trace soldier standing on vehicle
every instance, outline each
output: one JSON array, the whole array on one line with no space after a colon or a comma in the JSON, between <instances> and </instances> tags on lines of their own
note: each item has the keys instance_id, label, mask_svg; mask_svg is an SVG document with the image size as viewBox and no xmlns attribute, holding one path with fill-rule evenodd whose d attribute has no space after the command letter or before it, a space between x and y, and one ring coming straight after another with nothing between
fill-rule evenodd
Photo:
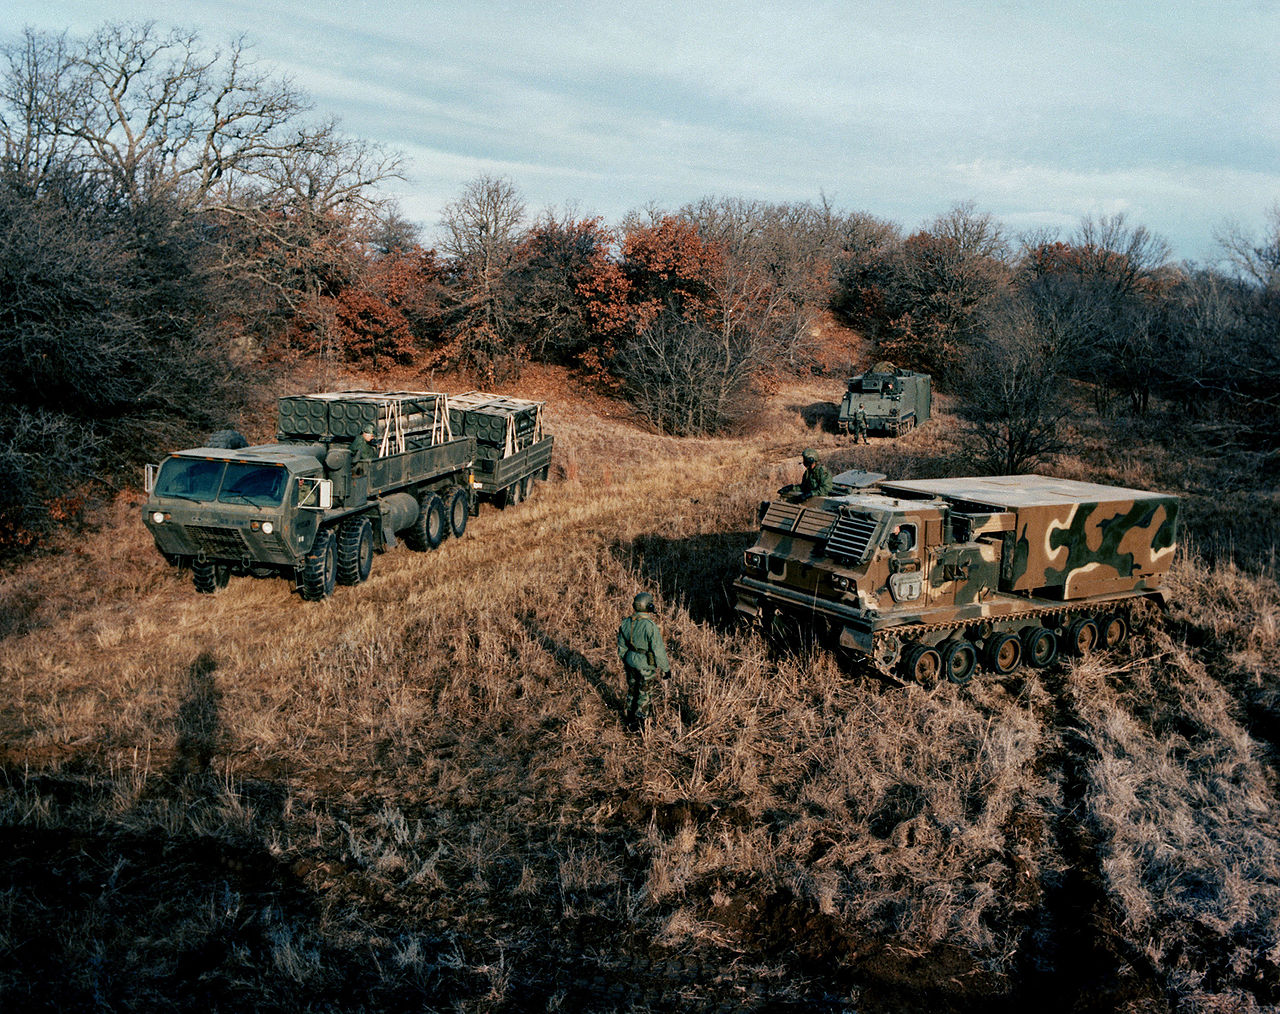
<instances>
[{"instance_id":1,"label":"soldier standing on vehicle","mask_svg":"<svg viewBox=\"0 0 1280 1014\"><path fill-rule=\"evenodd\" d=\"M654 603L652 595L642 591L633 599L633 614L622 621L617 638L619 659L623 662L627 681L627 696L625 722L629 729L637 729L651 714L651 696L655 679L659 672L664 679L669 678L671 668L660 627L654 614Z\"/></svg>"},{"instance_id":2,"label":"soldier standing on vehicle","mask_svg":"<svg viewBox=\"0 0 1280 1014\"><path fill-rule=\"evenodd\" d=\"M353 462L359 462L371 460L377 456L372 440L374 433L373 425L366 425L360 435L353 439L350 446Z\"/></svg>"},{"instance_id":3,"label":"soldier standing on vehicle","mask_svg":"<svg viewBox=\"0 0 1280 1014\"><path fill-rule=\"evenodd\" d=\"M868 422L866 413L863 405L860 402L854 416L854 443L858 443L860 438L862 443L869 444L868 435Z\"/></svg>"}]
</instances>

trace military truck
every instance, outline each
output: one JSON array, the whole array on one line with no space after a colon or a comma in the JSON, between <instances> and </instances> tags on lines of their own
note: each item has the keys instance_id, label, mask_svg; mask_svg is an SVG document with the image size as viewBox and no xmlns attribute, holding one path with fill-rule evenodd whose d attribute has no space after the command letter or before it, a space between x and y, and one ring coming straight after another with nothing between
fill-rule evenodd
<instances>
[{"instance_id":1,"label":"military truck","mask_svg":"<svg viewBox=\"0 0 1280 1014\"><path fill-rule=\"evenodd\" d=\"M840 433L851 433L855 431L854 419L858 408L862 407L866 414L868 432L896 436L929 420L931 412L931 375L896 368L888 362L880 362L864 373L851 377L839 409L837 424Z\"/></svg>"},{"instance_id":2,"label":"military truck","mask_svg":"<svg viewBox=\"0 0 1280 1014\"><path fill-rule=\"evenodd\" d=\"M473 483L477 438L453 431L448 395L422 391L347 391L280 398L276 443L249 447L221 432L218 445L175 452L158 467L148 466L143 520L168 563L190 568L197 591L209 594L226 585L231 575L289 576L304 599L322 600L339 584L359 584L369 576L374 554L393 547L402 539L413 550L435 549L448 535L461 536L476 505ZM372 429L371 451L359 451L361 433Z\"/></svg>"},{"instance_id":3,"label":"military truck","mask_svg":"<svg viewBox=\"0 0 1280 1014\"><path fill-rule=\"evenodd\" d=\"M512 505L526 499L532 494L534 481L548 477L554 440L543 430L543 402L473 391L449 397L450 425L454 432L474 437L477 447L474 469L474 487L478 496L501 507Z\"/></svg>"},{"instance_id":4,"label":"military truck","mask_svg":"<svg viewBox=\"0 0 1280 1014\"><path fill-rule=\"evenodd\" d=\"M845 472L835 478L833 494L797 503L778 501L761 504L761 529L755 544L745 551L742 572L733 584L738 612L783 646L815 638L889 677L933 687L941 677L965 684L979 664L1000 675L1024 665L1047 667L1062 650L1076 656L1123 643L1144 603L1165 604L1165 580L1176 546L1179 500L1170 495L1034 475L959 478L889 482L879 473Z\"/></svg>"}]
</instances>

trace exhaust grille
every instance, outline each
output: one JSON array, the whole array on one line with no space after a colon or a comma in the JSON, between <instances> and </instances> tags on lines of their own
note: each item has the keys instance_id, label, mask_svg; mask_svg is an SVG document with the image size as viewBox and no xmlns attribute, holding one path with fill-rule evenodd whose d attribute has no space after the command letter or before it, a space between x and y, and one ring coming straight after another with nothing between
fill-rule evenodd
<instances>
[{"instance_id":1,"label":"exhaust grille","mask_svg":"<svg viewBox=\"0 0 1280 1014\"><path fill-rule=\"evenodd\" d=\"M807 509L799 505L781 501L771 503L761 523L764 527L818 541L827 538L836 520L830 513L819 509Z\"/></svg>"},{"instance_id":2,"label":"exhaust grille","mask_svg":"<svg viewBox=\"0 0 1280 1014\"><path fill-rule=\"evenodd\" d=\"M200 551L210 558L239 558L246 553L246 544L239 530L197 525L190 525L186 527L187 535Z\"/></svg>"},{"instance_id":3,"label":"exhaust grille","mask_svg":"<svg viewBox=\"0 0 1280 1014\"><path fill-rule=\"evenodd\" d=\"M830 555L846 559L853 562L862 562L878 525L876 519L860 515L844 515L837 520L830 533L827 544L827 551Z\"/></svg>"}]
</instances>

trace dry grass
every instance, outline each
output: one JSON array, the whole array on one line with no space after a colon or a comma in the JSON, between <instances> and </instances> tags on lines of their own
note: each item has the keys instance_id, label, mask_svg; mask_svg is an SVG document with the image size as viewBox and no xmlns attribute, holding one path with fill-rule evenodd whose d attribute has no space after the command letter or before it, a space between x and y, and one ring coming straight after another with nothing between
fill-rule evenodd
<instances>
[{"instance_id":1,"label":"dry grass","mask_svg":"<svg viewBox=\"0 0 1280 1014\"><path fill-rule=\"evenodd\" d=\"M1177 997L1205 1009L1234 997L1276 1003L1275 757L1253 718L1275 709L1278 593L1268 580L1184 559L1176 576L1180 604L1150 663L1107 658L1049 678L985 679L927 694L848 674L827 654L776 657L732 624L722 591L754 529L757 501L797 473L799 449L813 445L835 468L864 467L906 477L959 470L945 398L934 423L899 440L856 449L821 427L828 384L780 389L750 433L726 440L676 440L640 431L608 404L552 399L547 424L557 439L556 476L526 505L474 519L466 536L424 556L400 550L377 558L370 582L316 605L300 601L282 581L239 580L211 599L162 566L126 497L113 506L96 535L0 578L0 703L6 780L0 829L15 846L0 916L12 958L0 960L0 986L35 1000L43 980L77 968L74 996L125 1007L132 988L148 1007L192 981L223 1005L251 995L265 1009L372 1001L440 1009L645 1009L793 1001L892 1005L891 997L952 995L957 1006L1069 987L1079 967L1054 964L1066 938L1085 928L1054 909L1070 865L1091 860L1103 910L1127 946L1150 963L1146 998ZM614 637L623 609L641 588L656 594L676 669L642 738L623 732ZM94 853L121 870L109 891L98 870L71 884L30 871L81 868ZM46 918L41 961L13 941ZM1066 844L1077 824L1097 838L1087 856ZM156 891L181 879L189 887L161 900ZM1140 486L1139 462L1115 465ZM101 912L126 913L108 930Z\"/></svg>"}]
</instances>

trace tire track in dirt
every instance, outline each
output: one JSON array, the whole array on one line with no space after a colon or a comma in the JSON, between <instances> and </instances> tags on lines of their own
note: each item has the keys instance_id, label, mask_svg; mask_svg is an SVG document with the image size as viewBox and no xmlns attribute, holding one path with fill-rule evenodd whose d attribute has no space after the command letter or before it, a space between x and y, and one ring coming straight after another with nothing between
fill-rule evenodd
<instances>
[{"instance_id":1,"label":"tire track in dirt","mask_svg":"<svg viewBox=\"0 0 1280 1014\"><path fill-rule=\"evenodd\" d=\"M1060 876L1051 876L1044 886L1044 903L1029 929L1021 977L1024 995L1037 998L1045 1011L1072 1014L1096 1010L1114 1010L1135 1002L1149 1005L1143 1009L1165 1010L1165 1000L1155 971L1119 931L1121 916L1106 889L1096 837L1089 825L1087 795L1089 767L1099 754L1084 732L1070 666L1059 663L1039 672L1050 701L1040 709L1042 722L1051 730L1050 744L1042 758L1043 774L1058 779L1062 793L1061 807L1054 816L1051 832L1065 868Z\"/></svg>"}]
</instances>

